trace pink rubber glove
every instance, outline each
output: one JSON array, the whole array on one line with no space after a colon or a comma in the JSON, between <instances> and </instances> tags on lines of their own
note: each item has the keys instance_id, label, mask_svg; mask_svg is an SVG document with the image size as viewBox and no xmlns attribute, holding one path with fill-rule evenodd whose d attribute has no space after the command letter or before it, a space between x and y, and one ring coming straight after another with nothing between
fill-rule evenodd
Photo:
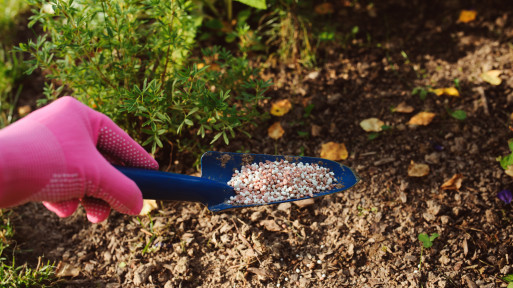
<instances>
[{"instance_id":1,"label":"pink rubber glove","mask_svg":"<svg viewBox=\"0 0 513 288\"><path fill-rule=\"evenodd\" d=\"M158 164L146 151L105 115L93 110L71 97L63 97L49 105L34 112L0 131L0 208L11 207L33 201L42 201L47 208L61 217L67 217L74 213L80 202L85 209L89 220L94 223L101 222L107 218L112 208L122 213L135 215L140 212L143 202L142 195L136 184L112 166L107 159L121 165L154 169L158 169Z\"/></svg>"}]
</instances>

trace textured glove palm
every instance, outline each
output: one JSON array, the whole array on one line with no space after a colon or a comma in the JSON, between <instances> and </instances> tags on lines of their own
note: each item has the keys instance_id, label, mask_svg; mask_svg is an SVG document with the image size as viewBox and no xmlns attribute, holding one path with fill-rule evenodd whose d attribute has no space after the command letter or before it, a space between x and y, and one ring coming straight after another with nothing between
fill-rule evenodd
<instances>
[{"instance_id":1,"label":"textured glove palm","mask_svg":"<svg viewBox=\"0 0 513 288\"><path fill-rule=\"evenodd\" d=\"M121 165L151 169L158 169L158 164L146 151L105 115L93 110L71 97L63 97L49 105L34 112L0 131L0 208L11 207L33 201L42 201L47 208L61 217L71 216L80 202L85 209L89 220L94 223L104 221L108 216L111 208L126 214L138 214L142 207L142 195L136 184L113 167L108 161Z\"/></svg>"}]
</instances>

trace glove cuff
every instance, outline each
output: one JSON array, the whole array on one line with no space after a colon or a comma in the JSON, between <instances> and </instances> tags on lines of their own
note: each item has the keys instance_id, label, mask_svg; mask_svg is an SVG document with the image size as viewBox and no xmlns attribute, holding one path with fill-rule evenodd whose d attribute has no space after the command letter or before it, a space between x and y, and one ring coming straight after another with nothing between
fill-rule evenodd
<instances>
[{"instance_id":1,"label":"glove cuff","mask_svg":"<svg viewBox=\"0 0 513 288\"><path fill-rule=\"evenodd\" d=\"M0 131L0 208L15 206L27 202L31 195L44 187L49 181L54 173L66 172L65 158L62 152L61 146L51 131L45 126L28 118L23 121L16 122L5 128Z\"/></svg>"}]
</instances>

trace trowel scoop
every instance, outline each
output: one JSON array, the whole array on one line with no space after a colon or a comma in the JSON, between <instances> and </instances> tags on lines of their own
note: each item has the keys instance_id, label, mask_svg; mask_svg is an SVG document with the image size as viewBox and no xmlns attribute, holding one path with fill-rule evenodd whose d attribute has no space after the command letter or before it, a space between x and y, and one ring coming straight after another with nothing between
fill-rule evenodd
<instances>
[{"instance_id":1,"label":"trowel scoop","mask_svg":"<svg viewBox=\"0 0 513 288\"><path fill-rule=\"evenodd\" d=\"M203 154L201 160L201 177L159 171L125 167L115 167L135 182L142 192L144 199L169 200L200 202L206 205L210 211L214 212L234 208L239 208L295 201L312 197L297 198L263 204L228 204L230 197L236 195L234 188L227 184L235 170L240 170L243 165L263 162L267 160L274 161L286 160L291 163L300 162L314 164L328 168L333 172L337 184L334 189L323 191L319 193L315 193L313 198L344 191L352 187L360 180L358 175L350 168L337 162L320 158L308 157L255 154L210 151Z\"/></svg>"}]
</instances>

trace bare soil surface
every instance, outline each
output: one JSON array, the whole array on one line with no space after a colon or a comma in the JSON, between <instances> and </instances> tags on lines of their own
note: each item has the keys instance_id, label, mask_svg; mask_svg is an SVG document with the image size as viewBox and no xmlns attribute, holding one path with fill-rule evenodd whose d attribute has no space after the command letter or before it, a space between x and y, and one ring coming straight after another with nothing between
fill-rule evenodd
<instances>
[{"instance_id":1,"label":"bare soil surface","mask_svg":"<svg viewBox=\"0 0 513 288\"><path fill-rule=\"evenodd\" d=\"M366 287L507 287L500 277L513 272L513 235L511 207L497 198L497 192L513 186L512 179L503 172L496 158L509 152L507 142L513 135L508 126L513 106L513 47L513 14L508 1L377 1L371 10L362 2L359 7L335 6L334 21L342 21L346 27L359 26L359 34L346 45L325 45L321 47L321 69L301 72L292 67L270 68L262 74L277 83L269 94L271 101L287 98L293 102L293 109L283 117L273 117L251 130L252 139L241 136L218 150L319 157L321 144L330 141L345 143L351 155L342 163L355 169L363 180L350 190L306 203L292 203L212 213L199 203L161 202L151 217L132 217L113 212L109 219L99 224L89 224L82 209L69 218L61 219L49 212L40 204L32 203L13 209L18 247L28 250L18 258L35 266L39 257L78 269L78 276L61 278L61 287ZM437 96L430 92L424 100L411 92L416 87L452 87L456 78L459 83L461 97ZM377 117L391 127L372 140L359 124L363 119ZM435 112L436 116L430 125L413 127L405 123L419 111ZM408 177L407 170L411 161L428 164L431 172L423 178ZM502 70L500 85L494 86L481 80L480 74L493 69ZM277 142L267 137L267 127L279 120L286 132ZM456 173L464 176L460 190L443 190L439 187ZM439 233L432 247L421 251L418 233ZM468 23L457 22L460 10L472 8L478 12L476 20ZM173 171L193 173L186 156L179 157ZM393 113L391 108L404 101L416 110L409 114ZM466 120L452 119L447 110L466 111ZM310 115L304 116L307 104L315 105Z\"/></svg>"}]
</instances>

